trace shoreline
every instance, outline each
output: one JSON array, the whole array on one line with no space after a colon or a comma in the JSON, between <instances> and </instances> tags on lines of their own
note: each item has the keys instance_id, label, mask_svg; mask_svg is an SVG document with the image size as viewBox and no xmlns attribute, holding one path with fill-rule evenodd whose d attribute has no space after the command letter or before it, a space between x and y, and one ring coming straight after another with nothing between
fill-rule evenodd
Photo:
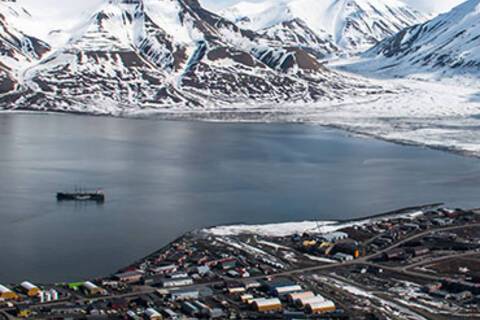
<instances>
[{"instance_id":1,"label":"shoreline","mask_svg":"<svg viewBox=\"0 0 480 320\"><path fill-rule=\"evenodd\" d=\"M271 223L256 225L252 224L250 225L242 223L243 222L221 225L214 225L207 227L194 229L179 236L160 248L148 254L133 261L129 265L112 272L112 274L127 271L131 266L139 263L151 257L156 255L160 252L169 247L174 243L186 237L204 235L216 235L208 232L216 228L229 227L238 227L272 226L286 224L305 223L305 222L317 224L327 224L325 225L344 227L349 224L354 225L369 222L373 220L379 220L386 218L402 217L410 213L421 211L423 209L430 209L437 208L444 205L444 203L437 203L427 204L405 207L381 213L373 214L365 217L349 219L344 219L332 221L295 221L275 223ZM109 275L104 275L106 276L94 278L97 279L101 279Z\"/></svg>"},{"instance_id":2,"label":"shoreline","mask_svg":"<svg viewBox=\"0 0 480 320\"><path fill-rule=\"evenodd\" d=\"M202 232L206 234L217 236L227 236L232 235L236 236L244 234L259 234L271 237L282 237L287 235L279 231L279 235L272 234L268 234L268 228L279 228L283 226L287 227L291 225L292 229L306 227L307 229L318 228L318 229L325 228L319 233L329 233L346 227L359 225L380 220L407 217L409 215L418 213L441 207L445 203L433 203L428 204L406 207L382 213L374 214L363 217L349 219L329 220L310 220L260 224L234 224L214 226L192 231L186 234L187 235L193 232ZM292 232L288 235L292 235L298 232ZM250 231L255 228L257 231ZM261 234L261 230L266 233Z\"/></svg>"},{"instance_id":3,"label":"shoreline","mask_svg":"<svg viewBox=\"0 0 480 320\"><path fill-rule=\"evenodd\" d=\"M301 223L318 224L325 227L343 228L352 225L357 225L375 220L380 220L388 218L402 217L415 212L437 208L445 204L439 202L437 203L425 204L405 207L381 213L372 214L364 217L348 219L330 220L320 220L316 221L312 220L304 221L296 221L260 224L246 224L241 222L221 225L214 225L207 227L194 229L186 232L172 240L163 246L152 252L132 261L129 265L122 267L117 270L112 270L111 274L104 275L81 280L79 279L75 280L76 282L80 281L96 280L103 279L119 272L123 272L127 270L132 266L151 257L156 255L163 250L169 247L174 243L186 237L204 235L222 236L210 232L217 228L226 228L230 227L235 228L262 227L270 226L289 225ZM43 286L65 284L69 281L59 281L52 283L38 283ZM237 235L246 234L256 234L247 232L243 233L241 232ZM9 285L13 285L14 283L5 282ZM0 283L2 283L1 278Z\"/></svg>"},{"instance_id":4,"label":"shoreline","mask_svg":"<svg viewBox=\"0 0 480 320\"><path fill-rule=\"evenodd\" d=\"M270 110L262 111L256 110L234 111L216 110L184 111L180 112L160 111L156 111L141 113L110 114L106 113L53 111L19 110L6 110L0 109L0 115L42 115L91 117L130 120L169 121L178 122L197 122L227 124L274 124L318 126L325 128L337 130L356 137L372 139L388 143L396 144L401 146L423 148L446 153L451 154L456 156L480 159L480 153L470 151L453 146L446 146L435 144L429 144L417 142L405 139L391 139L378 134L363 131L344 125L324 123L320 123L303 119L287 119L291 116L295 116L294 112L284 111L274 111ZM219 115L226 115L234 118L230 119L217 117ZM284 119L273 118L276 117L287 117ZM244 118L235 118L236 116L244 116ZM252 117L246 116L254 114Z\"/></svg>"}]
</instances>

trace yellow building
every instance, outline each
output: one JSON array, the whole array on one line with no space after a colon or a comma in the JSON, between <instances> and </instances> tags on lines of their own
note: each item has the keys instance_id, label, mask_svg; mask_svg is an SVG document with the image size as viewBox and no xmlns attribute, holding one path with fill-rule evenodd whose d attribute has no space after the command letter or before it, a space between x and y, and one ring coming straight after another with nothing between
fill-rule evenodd
<instances>
[{"instance_id":1,"label":"yellow building","mask_svg":"<svg viewBox=\"0 0 480 320\"><path fill-rule=\"evenodd\" d=\"M27 318L31 316L32 315L32 311L28 309L23 309L18 312L17 317L22 318Z\"/></svg>"},{"instance_id":2,"label":"yellow building","mask_svg":"<svg viewBox=\"0 0 480 320\"><path fill-rule=\"evenodd\" d=\"M40 288L31 283L27 281L23 282L21 284L22 289L26 292L29 297L35 297L39 295L41 291Z\"/></svg>"},{"instance_id":3,"label":"yellow building","mask_svg":"<svg viewBox=\"0 0 480 320\"><path fill-rule=\"evenodd\" d=\"M253 295L249 294L245 294L240 297L240 298L243 303L250 303L250 301L254 299Z\"/></svg>"},{"instance_id":4,"label":"yellow building","mask_svg":"<svg viewBox=\"0 0 480 320\"><path fill-rule=\"evenodd\" d=\"M18 295L14 292L8 288L0 284L0 299L9 300L14 300L18 299Z\"/></svg>"},{"instance_id":5,"label":"yellow building","mask_svg":"<svg viewBox=\"0 0 480 320\"><path fill-rule=\"evenodd\" d=\"M292 293L288 294L287 298L290 303L292 303L298 300L299 299L304 299L313 297L316 295L311 291L302 291L304 292L300 292Z\"/></svg>"},{"instance_id":6,"label":"yellow building","mask_svg":"<svg viewBox=\"0 0 480 320\"><path fill-rule=\"evenodd\" d=\"M85 290L87 294L87 295L91 296L106 295L107 293L105 289L99 287L93 283L89 281L88 281L83 284L84 291Z\"/></svg>"},{"instance_id":7,"label":"yellow building","mask_svg":"<svg viewBox=\"0 0 480 320\"><path fill-rule=\"evenodd\" d=\"M305 240L303 243L303 247L305 248L309 248L314 246L318 243L314 240Z\"/></svg>"},{"instance_id":8,"label":"yellow building","mask_svg":"<svg viewBox=\"0 0 480 320\"><path fill-rule=\"evenodd\" d=\"M262 299L257 299L252 302L253 306L256 311L261 312L265 312L280 311L282 310L282 306L281 301L277 298L273 298L269 299L265 298L260 298Z\"/></svg>"}]
</instances>

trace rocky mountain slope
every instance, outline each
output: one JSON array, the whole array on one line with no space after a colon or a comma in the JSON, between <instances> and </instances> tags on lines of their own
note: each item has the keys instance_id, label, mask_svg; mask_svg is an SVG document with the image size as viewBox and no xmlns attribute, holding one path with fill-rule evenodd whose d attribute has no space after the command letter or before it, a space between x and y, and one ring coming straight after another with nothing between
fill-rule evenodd
<instances>
[{"instance_id":1,"label":"rocky mountain slope","mask_svg":"<svg viewBox=\"0 0 480 320\"><path fill-rule=\"evenodd\" d=\"M396 35L386 39L363 55L369 60L368 67L372 70L400 75L406 75L425 72L456 73L454 74L472 73L479 74L480 70L480 0L469 0L450 11L422 24L405 29Z\"/></svg>"},{"instance_id":2,"label":"rocky mountain slope","mask_svg":"<svg viewBox=\"0 0 480 320\"><path fill-rule=\"evenodd\" d=\"M326 56L338 53L343 50L349 53L362 51L405 28L427 20L425 15L411 8L399 0L327 0L323 1L311 0L265 0L257 3L243 2L235 5L221 12L222 15L237 23L243 28L252 29L268 37L309 48L318 52L323 52Z\"/></svg>"},{"instance_id":3,"label":"rocky mountain slope","mask_svg":"<svg viewBox=\"0 0 480 320\"><path fill-rule=\"evenodd\" d=\"M38 60L50 50L49 45L42 41L34 37L25 34L14 22L15 17L23 15L28 15L28 11L20 10L14 5L14 2L1 1L0 4L0 93L11 91L17 88L18 84L18 72L25 66L31 64Z\"/></svg>"},{"instance_id":4,"label":"rocky mountain slope","mask_svg":"<svg viewBox=\"0 0 480 320\"><path fill-rule=\"evenodd\" d=\"M2 108L31 109L83 112L115 113L149 109L155 110L177 107L213 107L219 105L291 102L311 102L321 100L341 99L345 96L363 95L383 91L379 87L338 74L324 67L311 52L298 46L291 46L273 38L266 38L253 31L241 29L233 23L203 8L197 0L108 0L81 27L74 31L66 44L54 50L35 64L25 64L22 72L17 78L19 85L17 89L6 88L0 98Z\"/></svg>"}]
</instances>

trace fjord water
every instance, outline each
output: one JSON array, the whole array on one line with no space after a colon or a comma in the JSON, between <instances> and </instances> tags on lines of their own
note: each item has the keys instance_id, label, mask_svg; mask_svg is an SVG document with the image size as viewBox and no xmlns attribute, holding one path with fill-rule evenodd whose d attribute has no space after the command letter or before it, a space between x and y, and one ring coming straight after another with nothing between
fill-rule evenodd
<instances>
[{"instance_id":1,"label":"fjord water","mask_svg":"<svg viewBox=\"0 0 480 320\"><path fill-rule=\"evenodd\" d=\"M108 274L157 249L189 230L213 225L242 222L261 223L309 219L344 219L363 216L412 205L443 201L453 206L479 206L480 160L421 148L396 145L370 139L352 137L342 132L316 126L287 124L231 124L124 119L59 115L19 114L0 114L0 283L18 282L26 279L42 282L77 280ZM71 190L76 186L105 188L108 201L103 205L80 203L57 203L54 196L57 191Z\"/></svg>"}]
</instances>

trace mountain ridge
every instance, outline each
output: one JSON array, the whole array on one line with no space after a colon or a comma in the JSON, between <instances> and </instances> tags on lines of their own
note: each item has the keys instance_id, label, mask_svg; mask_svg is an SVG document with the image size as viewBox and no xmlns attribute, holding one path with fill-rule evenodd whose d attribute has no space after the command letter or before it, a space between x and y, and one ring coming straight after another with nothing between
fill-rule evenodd
<instances>
[{"instance_id":1,"label":"mountain ridge","mask_svg":"<svg viewBox=\"0 0 480 320\"><path fill-rule=\"evenodd\" d=\"M240 28L230 21L203 8L197 0L116 0L106 2L90 17L88 22L72 36L64 46L51 50L45 58L25 68L21 77L22 87L14 92L4 92L0 101L4 108L84 112L91 109L103 112L113 112L143 109L166 109L174 107L193 108L202 108L235 103L251 103L312 102L320 100L342 99L346 94L353 95L381 91L378 86L340 75L324 66L314 55L300 47L288 45L274 39L268 39L252 31Z\"/></svg>"},{"instance_id":2,"label":"mountain ridge","mask_svg":"<svg viewBox=\"0 0 480 320\"><path fill-rule=\"evenodd\" d=\"M239 24L242 28L251 29L263 34L273 33L272 29L279 29L280 25L297 20L303 21L320 38L330 46L340 48L339 52L357 53L377 43L386 37L394 34L404 28L427 20L427 16L398 0L329 0L325 1L303 0L285 0L279 1L265 0L257 3L242 2L223 10L220 14Z\"/></svg>"}]
</instances>

